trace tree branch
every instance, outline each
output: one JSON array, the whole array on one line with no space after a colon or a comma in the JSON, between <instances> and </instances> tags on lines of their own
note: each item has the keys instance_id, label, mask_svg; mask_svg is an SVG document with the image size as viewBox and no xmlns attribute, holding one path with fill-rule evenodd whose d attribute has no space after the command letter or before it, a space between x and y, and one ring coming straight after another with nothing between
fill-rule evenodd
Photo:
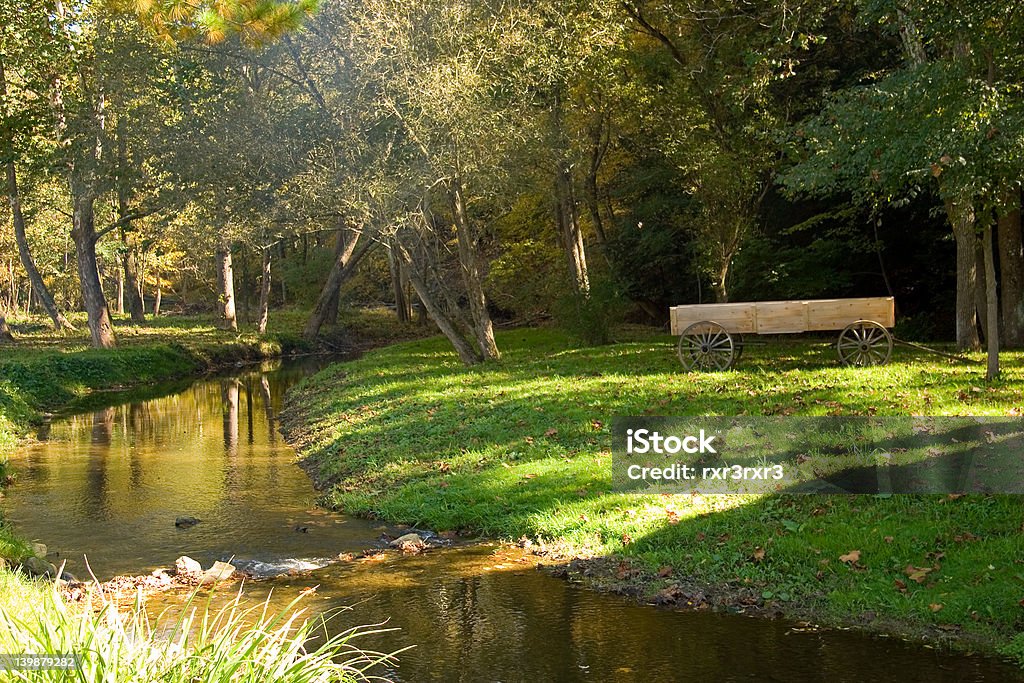
<instances>
[{"instance_id":1,"label":"tree branch","mask_svg":"<svg viewBox=\"0 0 1024 683\"><path fill-rule=\"evenodd\" d=\"M94 242L97 242L109 233L115 230L128 225L134 221L156 213L157 209L141 210L132 212L124 215L113 223L96 232L94 236Z\"/></svg>"}]
</instances>

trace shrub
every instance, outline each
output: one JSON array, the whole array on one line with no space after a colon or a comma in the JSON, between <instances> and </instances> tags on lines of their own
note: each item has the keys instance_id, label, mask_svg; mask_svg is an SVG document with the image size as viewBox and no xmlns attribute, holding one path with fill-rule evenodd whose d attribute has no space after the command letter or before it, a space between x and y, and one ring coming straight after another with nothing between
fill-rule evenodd
<instances>
[{"instance_id":1,"label":"shrub","mask_svg":"<svg viewBox=\"0 0 1024 683\"><path fill-rule=\"evenodd\" d=\"M195 592L180 609L167 610L152 620L141 600L127 610L103 599L99 606L68 604L53 585L34 584L22 587L33 599L0 605L0 644L4 652L78 656L82 667L74 679L86 682L146 682L187 683L222 682L283 683L358 682L370 680L369 670L381 663L394 664L393 656L368 652L353 645L354 638L370 632L355 627L329 637L327 618L305 619L297 608L300 597L275 615L264 602L250 607L243 606L241 592L219 609L211 606L212 599L200 600ZM68 671L13 671L13 680L38 682L68 680ZM4 581L25 581L7 573Z\"/></svg>"},{"instance_id":2,"label":"shrub","mask_svg":"<svg viewBox=\"0 0 1024 683\"><path fill-rule=\"evenodd\" d=\"M612 342L612 333L615 327L621 323L629 307L629 303L616 284L610 280L600 278L592 281L589 294L574 293L560 300L555 309L555 315L558 325L583 346L605 345Z\"/></svg>"}]
</instances>

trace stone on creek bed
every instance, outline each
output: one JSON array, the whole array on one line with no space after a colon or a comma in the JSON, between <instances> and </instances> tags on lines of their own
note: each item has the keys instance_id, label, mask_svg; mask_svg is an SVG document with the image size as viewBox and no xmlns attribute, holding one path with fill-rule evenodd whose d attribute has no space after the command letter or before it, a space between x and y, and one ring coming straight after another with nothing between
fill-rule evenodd
<instances>
[{"instance_id":1,"label":"stone on creek bed","mask_svg":"<svg viewBox=\"0 0 1024 683\"><path fill-rule=\"evenodd\" d=\"M187 556L181 556L175 560L175 568L178 575L197 575L203 572L201 564L197 561Z\"/></svg>"},{"instance_id":2,"label":"stone on creek bed","mask_svg":"<svg viewBox=\"0 0 1024 683\"><path fill-rule=\"evenodd\" d=\"M408 533L397 538L389 542L390 546L408 553L414 553L422 551L426 548L426 544L421 536L416 533Z\"/></svg>"},{"instance_id":3,"label":"stone on creek bed","mask_svg":"<svg viewBox=\"0 0 1024 683\"><path fill-rule=\"evenodd\" d=\"M54 565L43 558L32 556L24 561L22 565L27 572L34 576L44 576L50 578L54 578L58 576L58 571Z\"/></svg>"},{"instance_id":4,"label":"stone on creek bed","mask_svg":"<svg viewBox=\"0 0 1024 683\"><path fill-rule=\"evenodd\" d=\"M175 526L179 528L190 528L200 523L202 521L196 517L188 516L178 516L175 521Z\"/></svg>"},{"instance_id":5,"label":"stone on creek bed","mask_svg":"<svg viewBox=\"0 0 1024 683\"><path fill-rule=\"evenodd\" d=\"M235 573L235 567L229 563L216 561L212 567L203 573L200 579L200 584L212 584L229 579Z\"/></svg>"}]
</instances>

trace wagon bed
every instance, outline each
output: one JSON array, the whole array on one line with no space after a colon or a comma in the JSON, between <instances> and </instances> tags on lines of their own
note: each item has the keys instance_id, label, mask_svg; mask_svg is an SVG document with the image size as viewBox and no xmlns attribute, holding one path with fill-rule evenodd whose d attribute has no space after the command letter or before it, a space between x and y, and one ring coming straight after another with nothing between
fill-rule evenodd
<instances>
[{"instance_id":1,"label":"wagon bed","mask_svg":"<svg viewBox=\"0 0 1024 683\"><path fill-rule=\"evenodd\" d=\"M683 305L670 308L671 328L673 335L679 335L679 357L686 369L723 370L733 366L742 351L744 343L742 335L788 334L817 331L841 331L836 346L840 360L847 365L877 365L887 363L894 343L888 329L895 325L894 299L890 297L829 299Z\"/></svg>"}]
</instances>

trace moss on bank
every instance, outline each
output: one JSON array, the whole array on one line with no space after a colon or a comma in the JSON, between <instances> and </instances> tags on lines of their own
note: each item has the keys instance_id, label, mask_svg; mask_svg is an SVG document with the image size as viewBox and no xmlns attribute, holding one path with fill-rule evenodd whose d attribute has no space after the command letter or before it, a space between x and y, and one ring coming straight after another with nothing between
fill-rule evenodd
<instances>
[{"instance_id":1,"label":"moss on bank","mask_svg":"<svg viewBox=\"0 0 1024 683\"><path fill-rule=\"evenodd\" d=\"M618 555L656 578L647 588L654 594L680 580L725 589L741 588L790 613L810 612L826 621L865 624L876 620L962 636L991 645L1009 642L1024 624L1021 558L1024 554L1024 500L1009 496L778 496L744 497L637 496L610 492L610 420L615 415L788 414L898 415L903 414L1018 415L1024 400L1024 354L1006 353L1004 379L985 386L979 366L897 352L891 366L865 369L838 367L830 349L809 344L752 350L733 373L687 374L680 370L668 336L590 349L572 349L563 335L547 330L517 330L499 334L503 362L464 369L441 338L392 346L325 370L293 391L285 427L318 478L329 484L328 501L346 512L423 525L439 530L457 529L513 539L545 540L578 555ZM920 583L905 572L908 566L928 569Z\"/></svg>"}]
</instances>

